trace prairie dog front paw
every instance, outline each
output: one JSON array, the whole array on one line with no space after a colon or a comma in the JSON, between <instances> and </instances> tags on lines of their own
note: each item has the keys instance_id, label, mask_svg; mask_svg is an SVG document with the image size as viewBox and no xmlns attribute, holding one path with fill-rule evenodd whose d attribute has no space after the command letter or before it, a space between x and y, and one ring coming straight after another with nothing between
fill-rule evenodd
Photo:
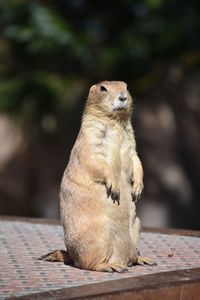
<instances>
[{"instance_id":1,"label":"prairie dog front paw","mask_svg":"<svg viewBox=\"0 0 200 300\"><path fill-rule=\"evenodd\" d=\"M143 182L144 181L137 181L135 180L133 184L131 194L132 198L132 202L133 201L136 203L140 198L144 187Z\"/></svg>"},{"instance_id":2,"label":"prairie dog front paw","mask_svg":"<svg viewBox=\"0 0 200 300\"><path fill-rule=\"evenodd\" d=\"M120 191L118 185L115 180L111 181L112 180L108 179L106 181L106 189L108 198L110 196L112 197L110 198L114 201L112 202L115 203L115 200L118 204L119 206L120 202Z\"/></svg>"}]
</instances>

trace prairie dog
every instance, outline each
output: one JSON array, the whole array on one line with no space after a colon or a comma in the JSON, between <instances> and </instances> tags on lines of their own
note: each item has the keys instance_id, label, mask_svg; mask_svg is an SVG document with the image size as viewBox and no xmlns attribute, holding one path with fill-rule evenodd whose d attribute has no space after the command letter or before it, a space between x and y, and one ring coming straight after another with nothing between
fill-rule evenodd
<instances>
[{"instance_id":1,"label":"prairie dog","mask_svg":"<svg viewBox=\"0 0 200 300\"><path fill-rule=\"evenodd\" d=\"M105 81L91 86L83 115L81 129L71 152L70 159L62 179L60 193L60 210L67 252L65 254L63 259L60 251L54 258L45 260L56 260L70 261L75 267L91 270L113 272L111 271L123 272L130 266L137 263L147 263L151 262L139 257L140 220L136 215L135 203L141 195L143 188L143 168L136 151L136 144L130 118L132 113L132 99L127 89L126 83L119 81Z\"/></svg>"}]
</instances>

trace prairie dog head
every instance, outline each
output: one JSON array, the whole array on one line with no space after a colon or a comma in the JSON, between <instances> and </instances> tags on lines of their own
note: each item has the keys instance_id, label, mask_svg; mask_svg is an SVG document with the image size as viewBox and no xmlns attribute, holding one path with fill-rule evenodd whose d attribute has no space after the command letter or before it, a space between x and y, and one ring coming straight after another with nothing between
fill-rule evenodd
<instances>
[{"instance_id":1,"label":"prairie dog head","mask_svg":"<svg viewBox=\"0 0 200 300\"><path fill-rule=\"evenodd\" d=\"M119 118L126 119L131 116L132 108L132 99L127 89L127 83L120 81L104 81L94 85L90 89L87 103L87 107L92 113L96 112L103 115L114 118Z\"/></svg>"}]
</instances>

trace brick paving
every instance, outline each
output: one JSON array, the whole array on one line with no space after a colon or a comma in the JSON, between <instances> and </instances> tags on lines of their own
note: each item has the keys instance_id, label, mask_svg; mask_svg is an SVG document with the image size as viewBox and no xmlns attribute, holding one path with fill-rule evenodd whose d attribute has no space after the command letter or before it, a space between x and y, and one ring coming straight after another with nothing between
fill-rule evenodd
<instances>
[{"instance_id":1,"label":"brick paving","mask_svg":"<svg viewBox=\"0 0 200 300\"><path fill-rule=\"evenodd\" d=\"M137 266L131 267L127 273L117 274L119 273L105 273L83 270L57 263L46 262L37 260L40 256L56 249L65 249L63 238L63 234L62 227L58 225L36 224L22 222L0 221L0 299L4 299L11 297L26 295L52 290L72 287L117 279L159 273L169 271L200 267L200 238L196 237L170 235L166 234L150 233L142 233L140 247L142 249L141 255L149 257L158 262L158 266L148 267L150 266Z\"/></svg>"}]
</instances>

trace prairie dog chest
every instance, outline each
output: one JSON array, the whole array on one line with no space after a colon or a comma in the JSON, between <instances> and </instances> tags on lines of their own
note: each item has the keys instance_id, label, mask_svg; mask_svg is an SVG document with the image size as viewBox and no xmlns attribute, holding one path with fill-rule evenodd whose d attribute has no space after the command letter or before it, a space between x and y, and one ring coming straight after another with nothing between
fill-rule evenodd
<instances>
[{"instance_id":1,"label":"prairie dog chest","mask_svg":"<svg viewBox=\"0 0 200 300\"><path fill-rule=\"evenodd\" d=\"M110 163L116 166L121 169L127 168L129 166L131 155L132 157L132 149L133 147L130 139L127 133L124 129L119 126L117 126L113 128L108 128L106 131L104 143L104 150L108 163Z\"/></svg>"},{"instance_id":2,"label":"prairie dog chest","mask_svg":"<svg viewBox=\"0 0 200 300\"><path fill-rule=\"evenodd\" d=\"M124 173L129 173L129 170L132 166L133 147L133 146L132 142L130 138L130 137L126 131L123 131L122 135L123 137L121 144L120 150L121 164L121 171L126 172Z\"/></svg>"}]
</instances>

